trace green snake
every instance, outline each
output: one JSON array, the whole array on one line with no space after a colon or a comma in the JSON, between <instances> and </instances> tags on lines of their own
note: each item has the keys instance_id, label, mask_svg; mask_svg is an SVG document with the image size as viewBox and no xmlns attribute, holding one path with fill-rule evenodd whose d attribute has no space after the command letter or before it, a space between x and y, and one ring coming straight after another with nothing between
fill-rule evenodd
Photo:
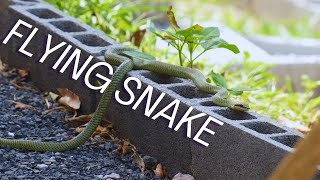
<instances>
[{"instance_id":1,"label":"green snake","mask_svg":"<svg viewBox=\"0 0 320 180\"><path fill-rule=\"evenodd\" d=\"M244 111L249 109L248 105L238 102L233 102L228 99L228 91L224 88L208 84L205 78L200 71L194 69L172 65L167 64L159 61L145 61L129 57L122 53L125 51L135 51L131 48L121 47L114 47L108 49L105 54L106 61L112 65L118 65L117 69L113 75L110 83L107 89L104 93L92 118L84 130L73 139L63 142L42 142L26 140L17 140L0 138L0 146L43 152L58 152L67 151L78 147L86 142L92 135L95 131L101 120L106 113L111 103L112 97L118 86L128 72L133 69L140 70L149 70L154 72L168 75L192 80L199 89L210 94L214 94L213 99L213 103L220 106L228 107L235 110Z\"/></svg>"}]
</instances>

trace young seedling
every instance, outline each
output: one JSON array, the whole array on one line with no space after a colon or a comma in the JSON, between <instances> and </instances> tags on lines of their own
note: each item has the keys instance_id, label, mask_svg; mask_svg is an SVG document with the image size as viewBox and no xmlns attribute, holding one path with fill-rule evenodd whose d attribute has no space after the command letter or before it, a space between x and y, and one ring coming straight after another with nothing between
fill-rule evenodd
<instances>
[{"instance_id":1,"label":"young seedling","mask_svg":"<svg viewBox=\"0 0 320 180\"><path fill-rule=\"evenodd\" d=\"M238 96L242 95L244 91L253 91L256 89L244 87L238 87L228 88L227 84L224 78L219 74L212 71L211 71L207 80L210 84L212 81L215 85L226 88L232 95Z\"/></svg>"},{"instance_id":2,"label":"young seedling","mask_svg":"<svg viewBox=\"0 0 320 180\"><path fill-rule=\"evenodd\" d=\"M203 27L197 24L185 29L181 29L177 23L175 16L172 10L172 6L169 6L167 13L169 23L171 28L162 32L157 32L155 28L151 27L149 30L154 34L167 42L173 47L177 50L180 62L180 66L183 66L185 63L185 58L189 62L187 63L192 69L194 61L200 57L204 53L212 49L219 48L224 48L229 50L235 53L239 53L239 50L236 45L228 43L220 37L220 33L218 27ZM200 53L196 54L194 53L201 48ZM187 53L184 52L187 51Z\"/></svg>"}]
</instances>

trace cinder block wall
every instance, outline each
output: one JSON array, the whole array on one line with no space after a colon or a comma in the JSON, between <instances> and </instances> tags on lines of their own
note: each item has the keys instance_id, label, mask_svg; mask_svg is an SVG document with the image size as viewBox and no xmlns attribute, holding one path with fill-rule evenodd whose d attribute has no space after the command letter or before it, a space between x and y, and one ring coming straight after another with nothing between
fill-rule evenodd
<instances>
[{"instance_id":1,"label":"cinder block wall","mask_svg":"<svg viewBox=\"0 0 320 180\"><path fill-rule=\"evenodd\" d=\"M136 77L142 81L142 88L134 92L137 98L149 84L154 88L152 103L163 92L167 94L154 112L156 113L175 99L179 99L181 102L176 119L180 119L190 106L196 108L191 115L203 112L224 122L224 126L215 126L211 123L208 127L217 133L213 136L208 134L203 134L201 138L209 143L210 147L205 147L186 137L186 128L185 124L178 132L168 128L168 120L161 118L154 120L143 115L146 102L142 101L141 105L136 110L132 110L132 105L128 106L121 105L114 100L107 116L110 121L114 122L122 137L127 138L143 153L156 157L168 167L172 175L178 172L193 174L198 179L204 180L219 179L266 179L285 155L292 150L294 143L303 135L254 112L236 112L226 108L214 106L211 100L212 95L200 92L191 81L183 79L161 75L143 70L139 71L132 71L127 75ZM35 55L31 58L23 55L17 51L23 41L15 36L5 45L1 43L0 48L1 55L7 52L8 56L3 56L3 60L11 66L30 70L33 82L43 91L52 91L60 87L67 88L79 95L82 103L81 111L87 113L94 111L101 96L99 92L91 90L84 85L83 76L76 81L71 79L72 68L68 68L66 72L62 74L51 68L61 54L64 49L58 50L46 60L43 64L38 62L45 49L47 35L52 34L54 45L64 41L73 46L82 50L81 65L90 54L96 57L92 63L104 60L102 55L106 49L117 44L100 32L63 13L51 6L39 0L33 0L23 1L15 0L8 8L10 19L3 29L5 35L1 33L1 42L19 18L39 28L38 32L31 42L32 46L28 46L27 50ZM195 121L192 125L192 138L208 117L206 116ZM19 28L19 32L23 34L29 34L32 30ZM95 70L104 76L108 73L104 68ZM122 99L129 98L127 94L121 93ZM123 82L119 88L123 92ZM65 63L66 59L61 64L60 68ZM95 81L93 76L91 82Z\"/></svg>"}]
</instances>

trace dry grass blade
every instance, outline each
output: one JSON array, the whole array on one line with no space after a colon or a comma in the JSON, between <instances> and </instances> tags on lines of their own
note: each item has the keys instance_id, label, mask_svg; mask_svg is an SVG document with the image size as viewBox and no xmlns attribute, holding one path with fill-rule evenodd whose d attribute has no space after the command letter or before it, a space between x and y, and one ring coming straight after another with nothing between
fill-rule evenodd
<instances>
[{"instance_id":1,"label":"dry grass blade","mask_svg":"<svg viewBox=\"0 0 320 180\"><path fill-rule=\"evenodd\" d=\"M80 108L80 104L81 104L79 97L76 94L69 90L65 88L59 88L57 89L61 96L62 96L59 100L58 98L58 103L61 103L59 104L64 105L73 109L76 110Z\"/></svg>"},{"instance_id":2,"label":"dry grass blade","mask_svg":"<svg viewBox=\"0 0 320 180\"><path fill-rule=\"evenodd\" d=\"M133 161L135 165L137 165L141 171L142 172L146 171L145 170L145 164L143 158L139 155L137 151L134 151L134 154L132 156Z\"/></svg>"},{"instance_id":3,"label":"dry grass blade","mask_svg":"<svg viewBox=\"0 0 320 180\"><path fill-rule=\"evenodd\" d=\"M28 90L33 92L37 92L38 91L30 87L26 87L24 82L17 82L16 79L14 79L10 81L10 84L14 85L17 89L23 89Z\"/></svg>"},{"instance_id":4,"label":"dry grass blade","mask_svg":"<svg viewBox=\"0 0 320 180\"><path fill-rule=\"evenodd\" d=\"M31 106L23 103L10 100L7 100L7 101L15 104L15 108L18 109L33 109L35 108Z\"/></svg>"},{"instance_id":5,"label":"dry grass blade","mask_svg":"<svg viewBox=\"0 0 320 180\"><path fill-rule=\"evenodd\" d=\"M49 98L45 97L44 100L46 104L47 109L51 109L51 104L48 99Z\"/></svg>"},{"instance_id":6,"label":"dry grass blade","mask_svg":"<svg viewBox=\"0 0 320 180\"><path fill-rule=\"evenodd\" d=\"M0 72L1 74L4 69L4 66L0 58Z\"/></svg>"},{"instance_id":7,"label":"dry grass blade","mask_svg":"<svg viewBox=\"0 0 320 180\"><path fill-rule=\"evenodd\" d=\"M58 107L50 109L47 110L42 112L42 115L45 115L53 111L61 111L62 110L63 111L65 115L64 116L66 115L67 111L66 107L61 106L59 107Z\"/></svg>"}]
</instances>

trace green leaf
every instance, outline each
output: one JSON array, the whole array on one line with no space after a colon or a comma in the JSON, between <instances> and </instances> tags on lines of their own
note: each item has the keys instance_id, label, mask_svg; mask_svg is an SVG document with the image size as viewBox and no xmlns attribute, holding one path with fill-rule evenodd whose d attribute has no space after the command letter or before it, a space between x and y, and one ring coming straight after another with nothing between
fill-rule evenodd
<instances>
[{"instance_id":1,"label":"green leaf","mask_svg":"<svg viewBox=\"0 0 320 180\"><path fill-rule=\"evenodd\" d=\"M165 38L161 35L161 34L157 32L155 28L151 27L147 29L149 30L149 31L159 37L163 39Z\"/></svg>"},{"instance_id":2,"label":"green leaf","mask_svg":"<svg viewBox=\"0 0 320 180\"><path fill-rule=\"evenodd\" d=\"M212 39L205 41L199 44L201 45L203 49L207 50L217 48L223 43L225 43L223 42L225 41L220 38L216 38Z\"/></svg>"},{"instance_id":3,"label":"green leaf","mask_svg":"<svg viewBox=\"0 0 320 180\"><path fill-rule=\"evenodd\" d=\"M221 75L214 72L212 72L211 75L212 79L217 86L221 86L222 87L227 88L227 87L226 83L224 79Z\"/></svg>"},{"instance_id":4,"label":"green leaf","mask_svg":"<svg viewBox=\"0 0 320 180\"><path fill-rule=\"evenodd\" d=\"M233 95L238 96L243 94L243 91L236 90L232 89L228 89L229 92Z\"/></svg>"},{"instance_id":5,"label":"green leaf","mask_svg":"<svg viewBox=\"0 0 320 180\"><path fill-rule=\"evenodd\" d=\"M250 59L251 55L248 51L244 51L244 59L246 60Z\"/></svg>"},{"instance_id":6,"label":"green leaf","mask_svg":"<svg viewBox=\"0 0 320 180\"><path fill-rule=\"evenodd\" d=\"M175 32L172 32L168 30L167 30L165 31L164 31L166 35L166 37L165 35L162 39L166 40L170 39L171 40L178 40L177 35L176 36Z\"/></svg>"},{"instance_id":7,"label":"green leaf","mask_svg":"<svg viewBox=\"0 0 320 180\"><path fill-rule=\"evenodd\" d=\"M102 86L103 84L102 85L101 81L97 80L97 84L98 86Z\"/></svg>"},{"instance_id":8,"label":"green leaf","mask_svg":"<svg viewBox=\"0 0 320 180\"><path fill-rule=\"evenodd\" d=\"M180 30L176 32L176 33L185 37L187 37L194 34L198 34L202 32L204 28L201 26L197 24L195 25L194 25L186 29Z\"/></svg>"},{"instance_id":9,"label":"green leaf","mask_svg":"<svg viewBox=\"0 0 320 180\"><path fill-rule=\"evenodd\" d=\"M221 43L219 46L219 48L224 48L229 50L236 54L238 54L240 51L237 46L233 44L229 44L225 42L226 43Z\"/></svg>"},{"instance_id":10,"label":"green leaf","mask_svg":"<svg viewBox=\"0 0 320 180\"><path fill-rule=\"evenodd\" d=\"M244 91L253 91L257 89L242 87L235 87L227 90L229 91L229 92L234 95L239 96L237 95L242 95Z\"/></svg>"},{"instance_id":11,"label":"green leaf","mask_svg":"<svg viewBox=\"0 0 320 180\"><path fill-rule=\"evenodd\" d=\"M309 101L309 104L308 109L312 109L318 106L320 106L320 97L316 97L318 98L315 98Z\"/></svg>"},{"instance_id":12,"label":"green leaf","mask_svg":"<svg viewBox=\"0 0 320 180\"><path fill-rule=\"evenodd\" d=\"M137 51L123 51L122 53L130 57L142 60L150 60L152 61L157 59L153 56Z\"/></svg>"},{"instance_id":13,"label":"green leaf","mask_svg":"<svg viewBox=\"0 0 320 180\"><path fill-rule=\"evenodd\" d=\"M220 32L218 27L204 27L206 28L202 28L204 29L199 33L198 34L203 36L207 38L216 38L220 36Z\"/></svg>"}]
</instances>

